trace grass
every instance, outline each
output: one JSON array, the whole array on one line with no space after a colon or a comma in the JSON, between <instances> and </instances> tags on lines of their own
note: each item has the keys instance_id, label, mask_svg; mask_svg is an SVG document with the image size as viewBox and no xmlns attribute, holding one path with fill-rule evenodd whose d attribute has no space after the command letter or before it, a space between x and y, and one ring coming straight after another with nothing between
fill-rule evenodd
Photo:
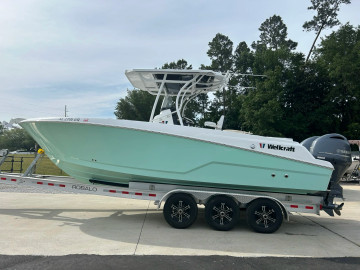
<instances>
[{"instance_id":1,"label":"grass","mask_svg":"<svg viewBox=\"0 0 360 270\"><path fill-rule=\"evenodd\" d=\"M34 159L36 155L28 154L14 154L8 156L3 164L1 165L0 170L5 173L10 172L12 164L11 160L14 160L13 165L13 169L16 173L20 172L21 173L25 172L28 167ZM45 155L39 159L36 165L35 169L34 174L53 175L58 175L63 176L68 175L60 169L52 162L51 163L50 159ZM21 158L23 161L21 169Z\"/></svg>"}]
</instances>

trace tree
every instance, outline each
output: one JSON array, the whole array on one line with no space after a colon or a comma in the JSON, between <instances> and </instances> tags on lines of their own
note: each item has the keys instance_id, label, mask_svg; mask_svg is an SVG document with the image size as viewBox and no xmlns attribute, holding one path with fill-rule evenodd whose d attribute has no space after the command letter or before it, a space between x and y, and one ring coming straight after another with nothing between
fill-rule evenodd
<instances>
[{"instance_id":1,"label":"tree","mask_svg":"<svg viewBox=\"0 0 360 270\"><path fill-rule=\"evenodd\" d=\"M256 44L252 59L252 64L251 69L254 74L262 74L268 77L251 77L247 80L251 83L251 87L239 97L242 102L238 120L242 123L242 129L261 135L272 136L286 136L291 137L297 140L301 140L307 135L306 131L309 124L307 117L312 116L314 105L311 101L311 97L307 96L308 92L302 88L311 90L305 81L304 69L302 68L304 64L304 54L292 52L290 44L287 39L284 31L275 31L282 37L274 38L272 45L263 38ZM266 24L271 25L282 25L280 24L268 24L272 20L268 20ZM285 24L280 27L286 29ZM281 18L277 18L279 23ZM313 107L308 107L309 103Z\"/></svg>"},{"instance_id":2,"label":"tree","mask_svg":"<svg viewBox=\"0 0 360 270\"><path fill-rule=\"evenodd\" d=\"M257 83L257 87L244 96L242 96L243 101L240 114L243 119L242 128L259 135L274 136L282 136L281 127L283 126L284 116L281 105L281 99L283 91L280 78L282 72L280 67L278 67L273 71L269 71L267 74L269 79Z\"/></svg>"},{"instance_id":3,"label":"tree","mask_svg":"<svg viewBox=\"0 0 360 270\"><path fill-rule=\"evenodd\" d=\"M181 59L176 62L165 63L162 67L162 69L192 69L192 65L188 65L187 61L183 59Z\"/></svg>"},{"instance_id":4,"label":"tree","mask_svg":"<svg viewBox=\"0 0 360 270\"><path fill-rule=\"evenodd\" d=\"M121 98L117 104L116 108L114 113L118 119L136 120L141 121L149 121L153 105L156 97L152 95L145 91L139 90L133 89L135 90L127 90L127 95L123 98Z\"/></svg>"},{"instance_id":5,"label":"tree","mask_svg":"<svg viewBox=\"0 0 360 270\"><path fill-rule=\"evenodd\" d=\"M0 123L0 136L2 134L4 129L2 123Z\"/></svg>"},{"instance_id":6,"label":"tree","mask_svg":"<svg viewBox=\"0 0 360 270\"><path fill-rule=\"evenodd\" d=\"M240 44L235 52L235 68L246 72L247 71L256 74L266 75L268 77L246 77L239 81L249 88L243 91L242 95L238 97L238 103L240 106L238 116L238 121L242 123L240 128L260 135L273 136L283 136L288 125L285 119L285 98L289 79L288 75L295 59L302 56L291 51L296 48L297 43L287 38L287 28L280 16L274 15L263 22L260 27L260 40L253 42L252 48L256 51L252 52L244 44Z\"/></svg>"},{"instance_id":7,"label":"tree","mask_svg":"<svg viewBox=\"0 0 360 270\"><path fill-rule=\"evenodd\" d=\"M329 94L331 90L331 84L326 69L315 63L309 63L305 66L305 60L303 56L294 54L291 58L291 66L285 71L287 79L283 98L283 109L287 124L282 127L282 132L285 136L293 138L299 142L308 137L334 132L337 132L338 121L333 116L331 112L334 111L334 106L329 100Z\"/></svg>"},{"instance_id":8,"label":"tree","mask_svg":"<svg viewBox=\"0 0 360 270\"><path fill-rule=\"evenodd\" d=\"M2 135L0 137L0 149L8 149L11 151L21 149L25 150L29 150L33 149L35 145L35 141L30 137L24 129L18 128L14 128L16 129L8 130L4 131Z\"/></svg>"},{"instance_id":9,"label":"tree","mask_svg":"<svg viewBox=\"0 0 360 270\"><path fill-rule=\"evenodd\" d=\"M232 69L233 60L232 56L233 46L233 42L226 36L222 34L218 33L209 44L209 48L207 52L207 54L210 58L212 62L211 65L211 69L215 71L226 72Z\"/></svg>"},{"instance_id":10,"label":"tree","mask_svg":"<svg viewBox=\"0 0 360 270\"><path fill-rule=\"evenodd\" d=\"M357 129L355 123L360 123L360 103L359 105L360 96L360 27L355 28L347 23L337 31L332 33L321 42L320 46L315 52L315 62L319 65L327 72L331 87L328 96L329 101L333 106L332 114L339 124L338 131L347 134L347 136L356 138L357 134Z\"/></svg>"},{"instance_id":11,"label":"tree","mask_svg":"<svg viewBox=\"0 0 360 270\"><path fill-rule=\"evenodd\" d=\"M349 124L347 131L343 134L345 135L350 139L354 138L356 139L360 138L360 123L356 122L358 123L353 123ZM354 151L359 151L359 148L356 150Z\"/></svg>"},{"instance_id":12,"label":"tree","mask_svg":"<svg viewBox=\"0 0 360 270\"><path fill-rule=\"evenodd\" d=\"M197 120L196 124L201 124L205 121L217 121L221 115L225 114L224 128L250 131L256 134L268 136L285 136L300 141L311 136L335 132L344 134L349 138L358 139L360 130L360 53L360 27L356 28L348 24L323 39L318 48L314 49L314 56L312 61L306 62L305 55L293 51L297 43L287 39L286 26L282 21L280 17L275 15L262 24L260 40L256 42L253 50L244 42L240 42L233 53L233 42L226 36L218 33L209 44L208 55L212 63L208 66L201 65L201 69L212 69L216 71L223 72L230 70L234 72L227 85L226 100L223 93L216 92L215 97L209 100L206 95L200 96L188 105L186 116L190 115ZM122 105L129 115L136 115L143 107L142 103L145 97L137 97L138 93L128 94ZM184 59L174 62L166 63L162 68L191 68ZM266 77L240 77L236 73L245 73L266 75ZM148 108L143 110L148 113L144 119L148 120L154 98L152 95Z\"/></svg>"},{"instance_id":13,"label":"tree","mask_svg":"<svg viewBox=\"0 0 360 270\"><path fill-rule=\"evenodd\" d=\"M218 33L209 44L209 48L207 54L210 58L212 62L209 68L214 71L225 72L232 70L233 64L233 42L226 36L222 34ZM222 93L218 92L215 93L216 99L219 99L213 104L221 104L222 99L223 110L223 114L226 115L226 106L225 87ZM219 112L217 107L211 106L212 114L215 114L217 119L220 117ZM204 68L204 66L201 67Z\"/></svg>"},{"instance_id":14,"label":"tree","mask_svg":"<svg viewBox=\"0 0 360 270\"><path fill-rule=\"evenodd\" d=\"M250 49L247 45L246 42L240 42L238 46L236 47L233 58L234 60L234 69L238 72L243 73L247 73L251 74L252 72L252 68L251 70L254 61L254 57L253 54Z\"/></svg>"},{"instance_id":15,"label":"tree","mask_svg":"<svg viewBox=\"0 0 360 270\"><path fill-rule=\"evenodd\" d=\"M307 31L313 31L318 32L311 47L306 59L307 63L313 50L317 40L322 30L328 28L333 28L331 27L341 24L337 18L337 12L339 11L339 7L342 3L346 4L350 4L352 0L311 0L312 5L307 9L316 11L316 14L313 19L304 23L303 28Z\"/></svg>"},{"instance_id":16,"label":"tree","mask_svg":"<svg viewBox=\"0 0 360 270\"><path fill-rule=\"evenodd\" d=\"M233 58L234 60L234 71L237 72L234 74L235 80L234 85L239 86L239 85L243 88L236 87L241 93L245 92L241 89L246 89L254 85L254 77L249 76L239 75L235 74L237 73L244 74L252 74L253 72L254 59L255 60L254 54L247 45L246 42L240 42L236 49L235 50Z\"/></svg>"},{"instance_id":17,"label":"tree","mask_svg":"<svg viewBox=\"0 0 360 270\"><path fill-rule=\"evenodd\" d=\"M344 134L350 138L357 138L360 120L360 75L360 28L355 28L349 25L345 25L324 39L315 53L315 60L306 64L304 55L283 49L272 50L265 48L255 51L252 69L255 74L267 74L267 79L256 81L256 89L250 90L240 97L242 100L239 118L243 124L243 128L260 135L281 136L291 137L299 141L311 136L335 132Z\"/></svg>"},{"instance_id":18,"label":"tree","mask_svg":"<svg viewBox=\"0 0 360 270\"><path fill-rule=\"evenodd\" d=\"M197 119L197 125L202 126L203 126L205 121L208 120L208 112L210 103L211 103L209 99L208 94L204 93L203 94L199 94L196 98L195 101L197 105L197 110L196 115L198 115Z\"/></svg>"},{"instance_id":19,"label":"tree","mask_svg":"<svg viewBox=\"0 0 360 270\"><path fill-rule=\"evenodd\" d=\"M265 20L261 25L259 29L260 31L260 39L257 43L253 42L252 47L255 49L268 48L266 49L276 50L281 48L285 49L292 50L296 49L298 43L287 38L287 27L283 22L281 17L274 14L273 16Z\"/></svg>"}]
</instances>

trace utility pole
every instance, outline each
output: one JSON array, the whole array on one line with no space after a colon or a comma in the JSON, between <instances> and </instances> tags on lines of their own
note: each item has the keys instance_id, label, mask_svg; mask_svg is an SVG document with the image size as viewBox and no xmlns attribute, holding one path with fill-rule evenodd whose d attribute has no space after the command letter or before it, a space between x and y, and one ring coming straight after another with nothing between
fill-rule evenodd
<instances>
[{"instance_id":1,"label":"utility pole","mask_svg":"<svg viewBox=\"0 0 360 270\"><path fill-rule=\"evenodd\" d=\"M65 105L65 117L67 117L67 111L68 113L67 109L67 105Z\"/></svg>"}]
</instances>

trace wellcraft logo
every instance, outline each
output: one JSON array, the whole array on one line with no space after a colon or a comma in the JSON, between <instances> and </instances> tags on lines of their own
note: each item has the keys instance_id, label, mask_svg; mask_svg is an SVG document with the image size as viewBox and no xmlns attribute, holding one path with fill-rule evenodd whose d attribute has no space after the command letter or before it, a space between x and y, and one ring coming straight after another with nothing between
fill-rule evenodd
<instances>
[{"instance_id":1,"label":"wellcraft logo","mask_svg":"<svg viewBox=\"0 0 360 270\"><path fill-rule=\"evenodd\" d=\"M267 144L267 149L276 150L284 151L295 152L295 147L289 146L291 147L287 146L277 145L271 144ZM265 148L266 144L264 143L260 143L260 148Z\"/></svg>"}]
</instances>

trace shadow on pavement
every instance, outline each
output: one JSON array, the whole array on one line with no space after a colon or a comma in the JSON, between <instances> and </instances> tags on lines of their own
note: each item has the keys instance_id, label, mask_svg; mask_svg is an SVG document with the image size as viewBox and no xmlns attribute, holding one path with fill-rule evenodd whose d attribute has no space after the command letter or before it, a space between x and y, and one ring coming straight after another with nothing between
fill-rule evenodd
<instances>
[{"instance_id":1,"label":"shadow on pavement","mask_svg":"<svg viewBox=\"0 0 360 270\"><path fill-rule=\"evenodd\" d=\"M105 210L77 209L0 209L0 215L9 215L34 220L44 220L57 221L58 223L49 223L50 226L78 226L83 233L95 237L115 241L137 244L139 240L142 245L177 248L204 249L218 251L245 252L249 254L256 253L264 256L268 254L290 256L313 256L314 250L319 247L313 244L318 242L319 236L327 238L334 237L331 232L326 230L313 221L324 223L328 222L348 225L355 228L360 228L360 222L356 220L312 217L311 219L298 215L291 216L290 222L285 222L275 234L261 234L253 232L246 224L244 210L240 214L240 223L231 231L225 232L215 231L209 228L204 217L204 209L200 207L198 219L191 227L185 230L174 229L166 223L161 211L142 209L109 209ZM102 213L103 217L88 218L82 213ZM273 245L280 246L281 253L274 253ZM299 246L304 248L299 254Z\"/></svg>"}]
</instances>

